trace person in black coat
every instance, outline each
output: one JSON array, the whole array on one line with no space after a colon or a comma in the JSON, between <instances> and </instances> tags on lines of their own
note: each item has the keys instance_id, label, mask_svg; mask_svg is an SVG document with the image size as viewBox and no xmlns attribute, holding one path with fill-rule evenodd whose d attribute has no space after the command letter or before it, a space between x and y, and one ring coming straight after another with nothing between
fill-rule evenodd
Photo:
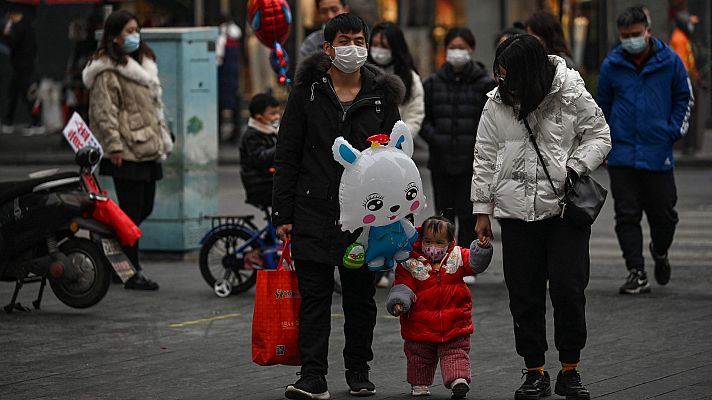
<instances>
[{"instance_id":1,"label":"person in black coat","mask_svg":"<svg viewBox=\"0 0 712 400\"><path fill-rule=\"evenodd\" d=\"M29 132L40 132L39 127L40 122L38 116L32 112L33 104L28 98L28 93L33 82L33 78L37 46L31 11L30 7L20 4L12 4L3 24L0 28L0 41L10 48L12 75L9 80L10 84L7 98L8 102L5 113L2 117L3 131L11 133L15 118L16 109L19 101L24 106L31 118L31 128Z\"/></svg>"},{"instance_id":2,"label":"person in black coat","mask_svg":"<svg viewBox=\"0 0 712 400\"><path fill-rule=\"evenodd\" d=\"M241 138L239 147L241 168L241 176L247 197L246 202L259 208L271 206L275 155L281 108L279 102L269 94L260 93L254 96L249 105L250 117L247 128Z\"/></svg>"},{"instance_id":3,"label":"person in black coat","mask_svg":"<svg viewBox=\"0 0 712 400\"><path fill-rule=\"evenodd\" d=\"M468 28L452 28L446 35L444 40L447 51L447 62L432 76L424 82L425 100L425 117L420 135L429 144L429 154L428 167L431 171L434 191L436 214L450 208L454 209L458 222L457 244L469 244L475 239L474 230L475 221L470 200L470 192L475 140L480 117L487 98L486 93L493 89L496 85L481 63L471 60L475 49L475 37Z\"/></svg>"},{"instance_id":4,"label":"person in black coat","mask_svg":"<svg viewBox=\"0 0 712 400\"><path fill-rule=\"evenodd\" d=\"M372 274L367 268L347 269L341 264L345 251L358 235L358 230L352 234L342 231L339 225L339 185L343 167L333 159L332 146L337 137L342 136L359 151L370 146L366 139L371 135L390 132L399 118L398 105L402 100L405 89L399 78L370 65L364 65L367 57L368 29L363 20L347 12L337 16L328 22L324 30L323 52L308 57L298 66L294 86L288 100L280 127L275 162L276 169L273 192L273 222L282 238L290 235L301 297L300 326L301 377L296 383L287 387L285 394L288 398L329 398L326 381L331 314L331 302L334 285L334 266L338 266L343 290L345 348L343 352L346 370L346 380L352 393L362 395L375 394L375 388L368 378L369 362L374 358L371 347L376 319L375 289Z\"/></svg>"}]
</instances>

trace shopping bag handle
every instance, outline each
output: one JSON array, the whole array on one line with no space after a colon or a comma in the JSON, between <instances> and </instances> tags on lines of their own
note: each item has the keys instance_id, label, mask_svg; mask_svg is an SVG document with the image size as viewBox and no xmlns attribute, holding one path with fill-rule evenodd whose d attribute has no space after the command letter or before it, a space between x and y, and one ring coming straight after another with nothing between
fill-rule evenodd
<instances>
[{"instance_id":1,"label":"shopping bag handle","mask_svg":"<svg viewBox=\"0 0 712 400\"><path fill-rule=\"evenodd\" d=\"M284 241L281 255L278 263L277 270L280 271L293 271L293 261L291 257L290 239L288 235ZM285 263L287 265L285 268Z\"/></svg>"}]
</instances>

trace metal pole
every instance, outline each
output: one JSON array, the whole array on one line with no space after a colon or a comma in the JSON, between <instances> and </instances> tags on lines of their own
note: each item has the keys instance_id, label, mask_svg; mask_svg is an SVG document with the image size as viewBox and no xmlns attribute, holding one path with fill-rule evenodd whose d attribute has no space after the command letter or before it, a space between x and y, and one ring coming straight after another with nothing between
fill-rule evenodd
<instances>
[{"instance_id":1,"label":"metal pole","mask_svg":"<svg viewBox=\"0 0 712 400\"><path fill-rule=\"evenodd\" d=\"M194 5L194 25L196 26L200 26L204 25L204 0L195 0Z\"/></svg>"},{"instance_id":2,"label":"metal pole","mask_svg":"<svg viewBox=\"0 0 712 400\"><path fill-rule=\"evenodd\" d=\"M608 9L607 4L608 0L597 0L598 4L597 22L598 28L598 65L602 62L606 55L607 54L609 45L608 40Z\"/></svg>"}]
</instances>

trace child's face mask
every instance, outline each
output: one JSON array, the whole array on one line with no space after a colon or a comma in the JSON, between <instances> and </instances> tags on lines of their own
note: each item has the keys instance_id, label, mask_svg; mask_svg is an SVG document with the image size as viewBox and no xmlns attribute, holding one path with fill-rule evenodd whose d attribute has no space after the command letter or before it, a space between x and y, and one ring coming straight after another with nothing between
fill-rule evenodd
<instances>
[{"instance_id":1,"label":"child's face mask","mask_svg":"<svg viewBox=\"0 0 712 400\"><path fill-rule=\"evenodd\" d=\"M443 258L444 258L451 243L448 239L446 228L443 228L436 232L426 231L423 232L422 247L423 252L432 262L437 263L441 262Z\"/></svg>"},{"instance_id":2,"label":"child's face mask","mask_svg":"<svg viewBox=\"0 0 712 400\"><path fill-rule=\"evenodd\" d=\"M431 261L435 262L439 262L443 259L447 252L448 246L432 245L422 245L423 252Z\"/></svg>"}]
</instances>

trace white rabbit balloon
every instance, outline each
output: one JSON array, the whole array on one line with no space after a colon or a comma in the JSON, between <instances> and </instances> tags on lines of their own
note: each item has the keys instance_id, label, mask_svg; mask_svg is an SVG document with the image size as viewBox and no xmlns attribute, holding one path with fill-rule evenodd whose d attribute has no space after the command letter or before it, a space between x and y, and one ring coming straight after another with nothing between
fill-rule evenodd
<instances>
[{"instance_id":1,"label":"white rabbit balloon","mask_svg":"<svg viewBox=\"0 0 712 400\"><path fill-rule=\"evenodd\" d=\"M361 152L355 149L342 137L336 139L332 148L335 160L344 166L345 170L342 176L339 189L340 211L340 223L343 230L354 231L359 228L365 228L359 238L359 243L365 248L364 260L371 270L390 269L394 266L393 261L399 262L405 261L417 237L417 230L405 217L409 214L416 214L426 207L422 181L417 167L412 159L413 149L413 138L407 126L403 121L398 121L394 126L386 146L373 142L371 147Z\"/></svg>"}]
</instances>

